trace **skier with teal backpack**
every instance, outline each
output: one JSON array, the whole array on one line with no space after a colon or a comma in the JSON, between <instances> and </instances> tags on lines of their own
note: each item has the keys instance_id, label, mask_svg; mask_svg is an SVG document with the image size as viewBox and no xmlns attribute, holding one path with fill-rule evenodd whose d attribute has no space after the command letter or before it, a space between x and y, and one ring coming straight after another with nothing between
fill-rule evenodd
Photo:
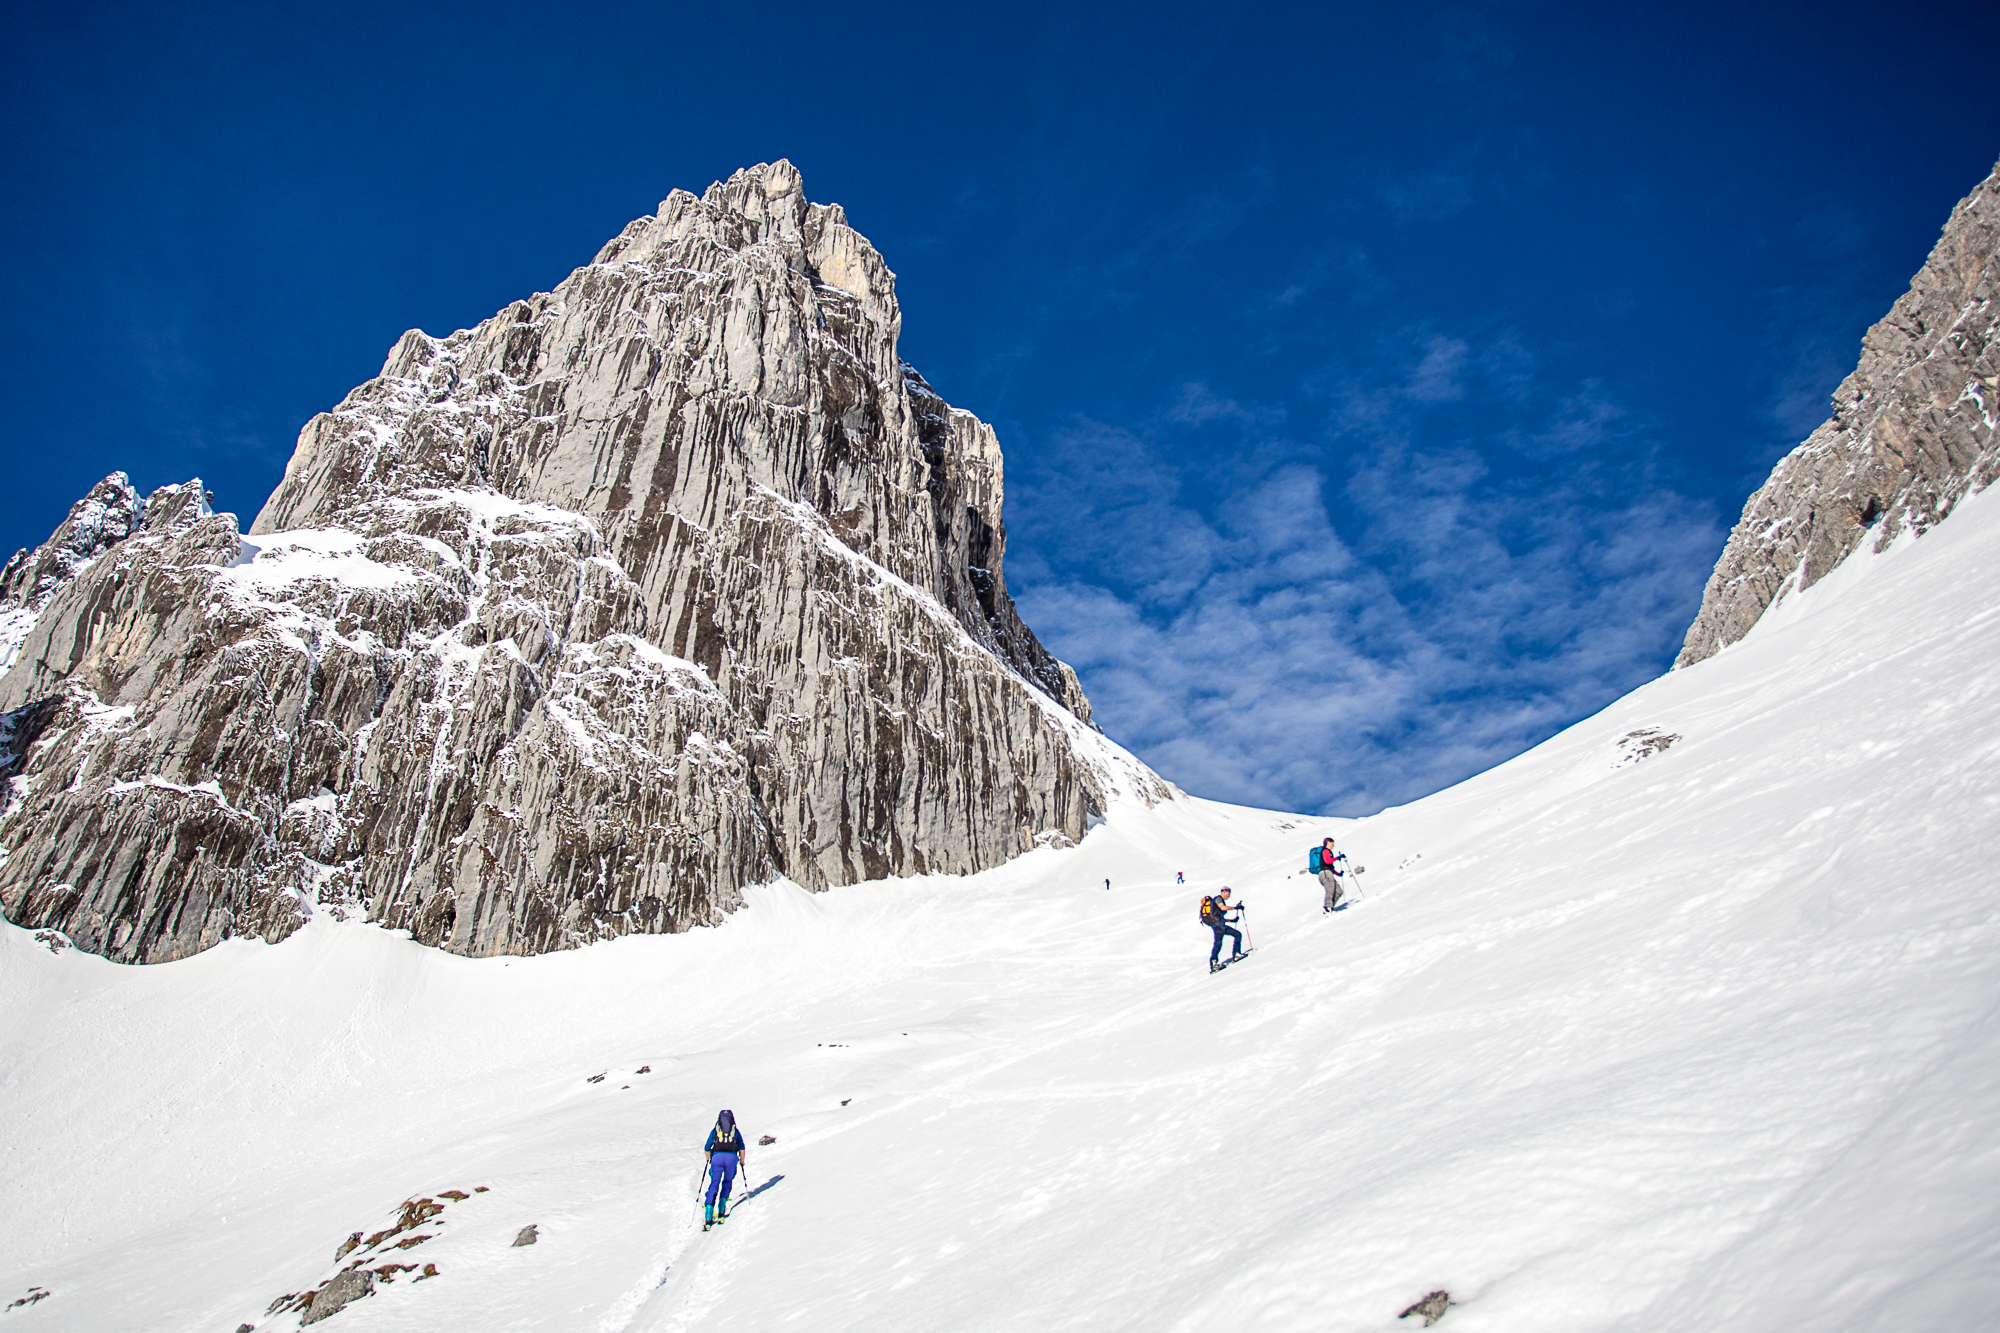
<instances>
[{"instance_id":1,"label":"skier with teal backpack","mask_svg":"<svg viewBox=\"0 0 2000 1333\"><path fill-rule=\"evenodd\" d=\"M1320 846L1312 849L1309 856L1309 872L1316 875L1325 892L1323 912L1339 911L1342 895L1340 880L1343 872L1341 865L1347 859L1345 854L1336 851L1333 838L1327 837Z\"/></svg>"},{"instance_id":2,"label":"skier with teal backpack","mask_svg":"<svg viewBox=\"0 0 2000 1333\"><path fill-rule=\"evenodd\" d=\"M720 1114L705 1143L708 1163L708 1182L704 1207L704 1230L716 1223L726 1220L728 1201L738 1169L746 1167L743 1137L735 1122L734 1112L725 1108Z\"/></svg>"}]
</instances>

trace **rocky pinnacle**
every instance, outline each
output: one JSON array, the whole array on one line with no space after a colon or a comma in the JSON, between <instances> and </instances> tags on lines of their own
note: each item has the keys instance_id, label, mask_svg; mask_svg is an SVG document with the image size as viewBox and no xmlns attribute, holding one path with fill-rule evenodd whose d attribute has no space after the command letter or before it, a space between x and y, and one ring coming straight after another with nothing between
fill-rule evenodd
<instances>
[{"instance_id":1,"label":"rocky pinnacle","mask_svg":"<svg viewBox=\"0 0 2000 1333\"><path fill-rule=\"evenodd\" d=\"M1097 733L1076 678L1024 626L1005 587L1001 451L989 426L949 405L899 356L894 274L838 207L808 204L798 172L784 161L743 170L699 197L677 190L556 287L447 338L405 333L378 376L306 426L281 483L244 537L195 482L141 499L120 474L99 485L40 551L17 556L0 580L0 650L14 655L0 686L0 903L15 923L63 930L77 946L126 962L176 959L236 934L279 939L315 910L354 912L460 954L525 953L716 922L742 904L744 887L783 875L813 890L875 876L979 871L1042 844L1074 841L1118 794L1163 800L1172 789Z\"/></svg>"}]
</instances>

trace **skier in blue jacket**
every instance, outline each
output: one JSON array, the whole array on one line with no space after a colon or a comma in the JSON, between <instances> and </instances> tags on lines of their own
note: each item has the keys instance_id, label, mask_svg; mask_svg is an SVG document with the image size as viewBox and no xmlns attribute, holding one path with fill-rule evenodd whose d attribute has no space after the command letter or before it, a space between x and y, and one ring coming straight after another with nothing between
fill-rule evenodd
<instances>
[{"instance_id":1,"label":"skier in blue jacket","mask_svg":"<svg viewBox=\"0 0 2000 1333\"><path fill-rule=\"evenodd\" d=\"M704 1227L726 1218L728 1201L738 1169L746 1167L743 1138L736 1124L733 1111L724 1108L705 1142L708 1164L708 1182L704 1207Z\"/></svg>"}]
</instances>

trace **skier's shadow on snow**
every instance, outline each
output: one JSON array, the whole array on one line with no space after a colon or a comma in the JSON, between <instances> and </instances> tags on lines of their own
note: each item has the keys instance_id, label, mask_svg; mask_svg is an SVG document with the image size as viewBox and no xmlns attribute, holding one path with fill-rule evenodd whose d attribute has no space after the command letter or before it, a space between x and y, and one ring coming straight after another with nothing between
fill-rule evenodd
<instances>
[{"instance_id":1,"label":"skier's shadow on snow","mask_svg":"<svg viewBox=\"0 0 2000 1333\"><path fill-rule=\"evenodd\" d=\"M772 1177L759 1186L735 1200L730 1208L732 1212L741 1208L742 1205L764 1193L783 1180L784 1176L780 1174Z\"/></svg>"}]
</instances>

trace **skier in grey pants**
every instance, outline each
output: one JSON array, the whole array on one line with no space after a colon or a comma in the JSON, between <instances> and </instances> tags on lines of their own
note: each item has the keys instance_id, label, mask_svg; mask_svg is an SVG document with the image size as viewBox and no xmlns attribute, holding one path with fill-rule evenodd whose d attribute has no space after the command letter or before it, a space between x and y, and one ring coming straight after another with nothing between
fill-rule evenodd
<instances>
[{"instance_id":1,"label":"skier in grey pants","mask_svg":"<svg viewBox=\"0 0 2000 1333\"><path fill-rule=\"evenodd\" d=\"M1336 909L1342 896L1340 881L1341 873L1338 862L1345 860L1345 855L1335 851L1334 840L1329 836L1322 845L1318 878L1325 892L1323 912L1330 912Z\"/></svg>"}]
</instances>

